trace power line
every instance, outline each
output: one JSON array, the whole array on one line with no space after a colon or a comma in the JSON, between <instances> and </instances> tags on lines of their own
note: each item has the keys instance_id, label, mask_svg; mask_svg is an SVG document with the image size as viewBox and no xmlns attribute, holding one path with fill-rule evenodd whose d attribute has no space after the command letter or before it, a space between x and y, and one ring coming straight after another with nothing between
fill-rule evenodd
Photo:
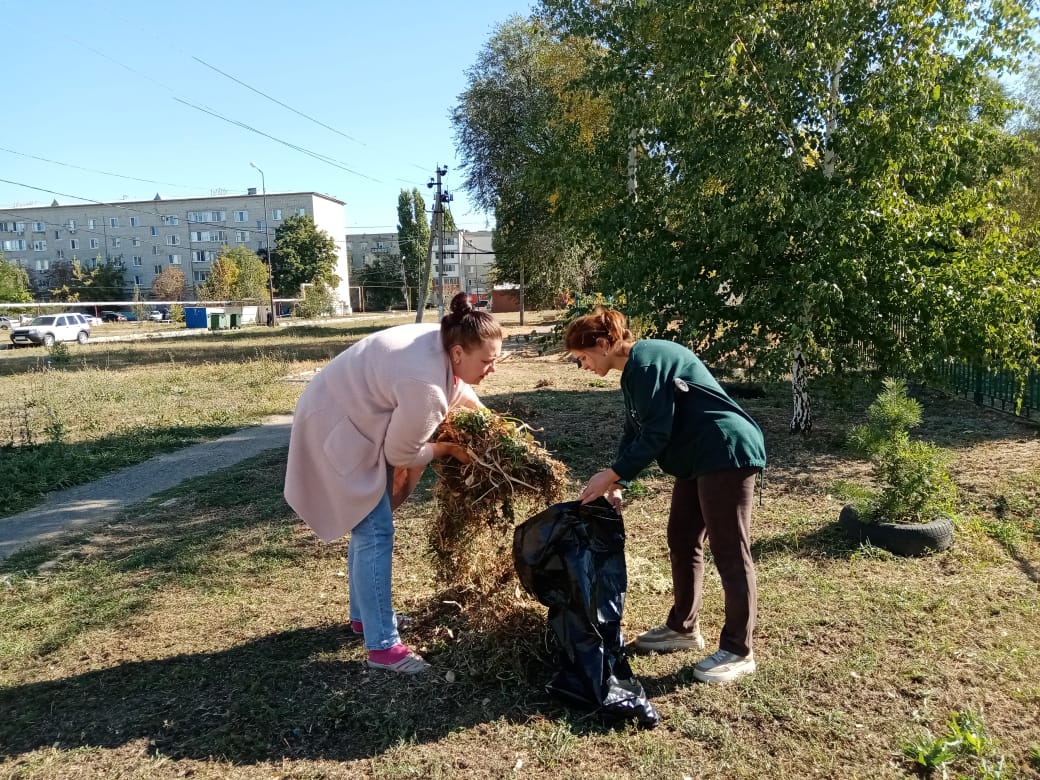
<instances>
[{"instance_id":1,"label":"power line","mask_svg":"<svg viewBox=\"0 0 1040 780\"><path fill-rule=\"evenodd\" d=\"M134 177L86 167L34 155L10 149L4 147L0 147L0 151L65 167L133 181L194 190L204 189L206 188L198 185L186 185Z\"/></svg>"},{"instance_id":2,"label":"power line","mask_svg":"<svg viewBox=\"0 0 1040 780\"><path fill-rule=\"evenodd\" d=\"M192 56L192 59L250 90L308 120L362 146L367 146L363 142L328 125L296 109L234 77L196 56Z\"/></svg>"},{"instance_id":3,"label":"power line","mask_svg":"<svg viewBox=\"0 0 1040 780\"><path fill-rule=\"evenodd\" d=\"M174 96L174 100L192 108L239 127L267 138L323 162L360 177L376 183L385 183L380 180L361 173L348 167L341 162L283 140L252 127L242 122L224 116L216 112Z\"/></svg>"}]
</instances>

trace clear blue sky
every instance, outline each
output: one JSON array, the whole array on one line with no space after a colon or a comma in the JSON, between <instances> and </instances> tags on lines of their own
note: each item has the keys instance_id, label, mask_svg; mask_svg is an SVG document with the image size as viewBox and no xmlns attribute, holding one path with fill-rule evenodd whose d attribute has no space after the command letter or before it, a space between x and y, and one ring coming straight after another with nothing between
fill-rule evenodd
<instances>
[{"instance_id":1,"label":"clear blue sky","mask_svg":"<svg viewBox=\"0 0 1040 780\"><path fill-rule=\"evenodd\" d=\"M5 113L0 141L0 178L19 183L0 182L0 209L29 204L101 202L207 195L216 189L239 193L262 184L250 161L264 170L268 192L317 191L346 201L344 232L395 230L399 190L420 187L429 209L433 192L425 187L437 164L449 166L444 183L455 198L450 207L460 228L475 230L493 227L492 216L475 211L464 194L449 113L466 84L465 73L498 25L514 14L527 15L532 5L528 0L458 0L437 4L412 0L308 0L302 2L186 0L176 3L52 0L42 3L11 0L3 4L4 42L0 50L0 71L6 75ZM256 129L278 141L215 117L187 103ZM335 162L324 162L284 144L291 144Z\"/></svg>"}]
</instances>

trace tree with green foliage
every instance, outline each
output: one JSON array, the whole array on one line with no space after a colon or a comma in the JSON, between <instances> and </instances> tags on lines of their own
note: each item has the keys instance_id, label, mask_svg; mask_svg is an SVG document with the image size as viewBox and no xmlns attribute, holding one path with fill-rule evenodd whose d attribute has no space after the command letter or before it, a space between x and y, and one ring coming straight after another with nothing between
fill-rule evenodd
<instances>
[{"instance_id":1,"label":"tree with green foliage","mask_svg":"<svg viewBox=\"0 0 1040 780\"><path fill-rule=\"evenodd\" d=\"M14 303L31 302L30 284L27 272L22 268L6 260L0 252L0 302L10 302Z\"/></svg>"},{"instance_id":2,"label":"tree with green foliage","mask_svg":"<svg viewBox=\"0 0 1040 780\"><path fill-rule=\"evenodd\" d=\"M353 270L351 281L361 289L363 297L362 306L363 310L373 310L377 311L387 309L394 305L404 305L410 308L411 302L405 298L401 283L402 261L385 254L376 254L372 264Z\"/></svg>"},{"instance_id":3,"label":"tree with green foliage","mask_svg":"<svg viewBox=\"0 0 1040 780\"><path fill-rule=\"evenodd\" d=\"M611 101L607 131L594 137L595 151L582 170L541 171L559 187L560 200L600 204L585 211L577 224L604 255L603 286L626 295L626 312L643 320L648 332L692 343L711 361L735 361L761 374L785 372L795 354L802 354L821 371L873 365L887 371L921 370L948 356L1018 367L1035 364L1040 265L1007 208L1008 182L1023 158L1024 145L1004 128L1015 106L995 78L1017 69L1031 48L1033 0L978 3L973 0L798 0L753 5L729 0L696 7L678 1L603 3L592 0L543 0L557 39L597 41L585 78L574 85Z\"/></svg>"},{"instance_id":4,"label":"tree with green foliage","mask_svg":"<svg viewBox=\"0 0 1040 780\"><path fill-rule=\"evenodd\" d=\"M401 254L401 262L403 269L402 288L410 288L416 293L417 322L421 322L421 314L430 292L430 249L431 227L426 215L424 199L416 187L409 191L401 189L398 201L398 242ZM409 291L402 289L402 294L407 295Z\"/></svg>"},{"instance_id":5,"label":"tree with green foliage","mask_svg":"<svg viewBox=\"0 0 1040 780\"><path fill-rule=\"evenodd\" d=\"M336 303L334 291L325 281L319 278L316 282L303 285L303 300L298 303L296 307L297 316L308 318L314 318L334 313Z\"/></svg>"},{"instance_id":6,"label":"tree with green foliage","mask_svg":"<svg viewBox=\"0 0 1040 780\"><path fill-rule=\"evenodd\" d=\"M1012 188L1012 206L1020 218L1022 227L1036 233L1040 230L1040 65L1034 64L1024 78L1020 92L1023 108L1015 124L1015 133L1026 143L1027 151L1020 175L1014 180Z\"/></svg>"},{"instance_id":7,"label":"tree with green foliage","mask_svg":"<svg viewBox=\"0 0 1040 780\"><path fill-rule=\"evenodd\" d=\"M211 273L207 281L200 289L205 290L205 295L213 300L258 301L267 301L269 294L268 284L269 276L267 266L257 253L242 245L237 245L233 247L223 246L211 268Z\"/></svg>"},{"instance_id":8,"label":"tree with green foliage","mask_svg":"<svg viewBox=\"0 0 1040 780\"><path fill-rule=\"evenodd\" d=\"M217 301L230 301L236 299L234 294L240 273L239 268L234 258L222 254L213 261L208 275L205 281L198 286L197 291L200 300Z\"/></svg>"},{"instance_id":9,"label":"tree with green foliage","mask_svg":"<svg viewBox=\"0 0 1040 780\"><path fill-rule=\"evenodd\" d=\"M452 116L466 174L464 186L480 206L496 214L494 281L525 284L525 301L547 305L564 290L584 290L598 261L597 246L582 237L589 205L601 208L600 198L562 198L555 178L583 181L592 176L596 166L594 138L606 131L610 102L577 85L578 79L588 72L599 48L578 37L554 38L540 20L513 17L500 25L467 74L468 84Z\"/></svg>"},{"instance_id":10,"label":"tree with green foliage","mask_svg":"<svg viewBox=\"0 0 1040 780\"><path fill-rule=\"evenodd\" d=\"M121 257L105 261L99 254L91 267L84 267L76 258L67 264L63 264L56 270L61 275L52 277L50 281L59 283L49 291L54 299L66 301L115 301L125 299L124 268Z\"/></svg>"},{"instance_id":11,"label":"tree with green foliage","mask_svg":"<svg viewBox=\"0 0 1040 780\"><path fill-rule=\"evenodd\" d=\"M272 264L275 289L283 295L296 297L301 289L301 285L321 281L331 289L336 289L341 281L335 273L337 257L335 240L324 231L317 228L312 217L308 215L297 215L286 218L277 229L275 247L272 253Z\"/></svg>"}]
</instances>

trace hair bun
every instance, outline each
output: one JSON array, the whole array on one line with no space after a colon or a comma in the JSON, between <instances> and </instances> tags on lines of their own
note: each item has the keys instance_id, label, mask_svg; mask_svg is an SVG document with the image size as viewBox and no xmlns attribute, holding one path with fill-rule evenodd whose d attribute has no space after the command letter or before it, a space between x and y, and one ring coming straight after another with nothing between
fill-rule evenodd
<instances>
[{"instance_id":1,"label":"hair bun","mask_svg":"<svg viewBox=\"0 0 1040 780\"><path fill-rule=\"evenodd\" d=\"M467 314L474 310L471 303L469 294L465 292L459 292L451 299L450 306L451 313L460 319Z\"/></svg>"}]
</instances>

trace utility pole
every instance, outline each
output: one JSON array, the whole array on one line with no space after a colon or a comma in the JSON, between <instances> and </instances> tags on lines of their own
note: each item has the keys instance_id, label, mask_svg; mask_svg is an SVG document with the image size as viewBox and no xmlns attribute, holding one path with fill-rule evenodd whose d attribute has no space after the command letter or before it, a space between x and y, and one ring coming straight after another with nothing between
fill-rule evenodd
<instances>
[{"instance_id":1,"label":"utility pole","mask_svg":"<svg viewBox=\"0 0 1040 780\"><path fill-rule=\"evenodd\" d=\"M259 168L253 161L248 164L260 173L262 182L262 192L264 216L263 221L265 250L269 275L268 283L269 301L270 309L267 318L267 325L273 327L277 325L277 314L275 310L273 280L273 269L268 221L266 186L264 171Z\"/></svg>"},{"instance_id":2,"label":"utility pole","mask_svg":"<svg viewBox=\"0 0 1040 780\"><path fill-rule=\"evenodd\" d=\"M440 320L445 316L444 287L443 227L443 204L453 199L449 193L442 193L442 178L447 172L447 167L438 165L435 170L437 179L432 179L427 183L428 188L436 187L436 196L433 215L437 237L437 243L439 303L438 309Z\"/></svg>"}]
</instances>

